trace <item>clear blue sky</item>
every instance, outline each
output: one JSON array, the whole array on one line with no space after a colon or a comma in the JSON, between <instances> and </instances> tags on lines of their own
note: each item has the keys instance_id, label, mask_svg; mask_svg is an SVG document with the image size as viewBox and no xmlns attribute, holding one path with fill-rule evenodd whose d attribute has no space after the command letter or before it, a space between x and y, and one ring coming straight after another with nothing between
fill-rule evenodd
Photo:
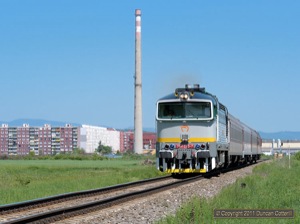
<instances>
[{"instance_id":1,"label":"clear blue sky","mask_svg":"<svg viewBox=\"0 0 300 224\"><path fill-rule=\"evenodd\" d=\"M142 73L143 95L143 126L147 128L155 126L155 104L157 99L174 91L175 87L183 87L185 83L200 83L208 91L218 96L219 100L228 107L229 112L250 126L260 131L272 132L279 131L300 131L300 1L294 0L238 0L234 1L174 0L164 1L134 0L91 0L87 1L71 0L5 0L0 2L0 75L1 79L0 96L1 107L0 121L9 121L20 118L34 118L122 128L133 127L134 95L134 67L135 9L142 9Z\"/></svg>"}]
</instances>

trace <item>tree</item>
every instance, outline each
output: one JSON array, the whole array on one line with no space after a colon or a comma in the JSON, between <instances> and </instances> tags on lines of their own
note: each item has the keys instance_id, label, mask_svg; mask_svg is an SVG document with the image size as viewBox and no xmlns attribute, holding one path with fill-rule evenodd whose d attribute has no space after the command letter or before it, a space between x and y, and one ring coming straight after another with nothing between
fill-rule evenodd
<instances>
[{"instance_id":1,"label":"tree","mask_svg":"<svg viewBox=\"0 0 300 224\"><path fill-rule=\"evenodd\" d=\"M112 152L112 148L110 146L106 146L101 143L101 142L100 140L97 149L96 147L96 152L99 152L101 154L108 154Z\"/></svg>"},{"instance_id":2,"label":"tree","mask_svg":"<svg viewBox=\"0 0 300 224\"><path fill-rule=\"evenodd\" d=\"M74 148L73 150L73 154L85 154L85 150L81 148Z\"/></svg>"}]
</instances>

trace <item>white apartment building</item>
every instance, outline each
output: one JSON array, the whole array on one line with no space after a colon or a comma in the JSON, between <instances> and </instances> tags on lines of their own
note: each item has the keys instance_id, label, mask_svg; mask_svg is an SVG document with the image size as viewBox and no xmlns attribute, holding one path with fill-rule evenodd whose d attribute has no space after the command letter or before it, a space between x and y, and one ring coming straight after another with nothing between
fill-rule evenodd
<instances>
[{"instance_id":1,"label":"white apartment building","mask_svg":"<svg viewBox=\"0 0 300 224\"><path fill-rule=\"evenodd\" d=\"M80 148L84 149L86 153L94 153L96 148L98 147L100 140L102 145L108 146L112 147L112 152L116 152L121 149L120 148L120 132L115 130L110 129L103 127L86 125L82 125L80 129Z\"/></svg>"}]
</instances>

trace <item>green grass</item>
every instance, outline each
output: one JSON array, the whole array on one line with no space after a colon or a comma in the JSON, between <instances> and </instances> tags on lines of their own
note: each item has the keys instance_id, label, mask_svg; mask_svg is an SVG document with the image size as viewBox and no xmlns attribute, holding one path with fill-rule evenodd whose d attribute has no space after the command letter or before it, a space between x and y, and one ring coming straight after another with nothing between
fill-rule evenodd
<instances>
[{"instance_id":1,"label":"green grass","mask_svg":"<svg viewBox=\"0 0 300 224\"><path fill-rule=\"evenodd\" d=\"M194 198L188 203L182 206L175 216L169 216L159 222L160 224L171 223L222 223L275 223L300 223L300 219L299 215L300 209L300 180L299 176L300 172L300 161L293 158L291 162L291 167L289 170L288 158L284 158L270 163L264 163L254 168L253 174L242 179L238 179L235 184L223 189L220 194L209 200L202 198ZM213 216L214 209L294 209L295 218L291 219L287 219L253 218L249 219L245 218L232 219L228 218L222 219L215 219ZM246 187L242 188L240 183L245 183Z\"/></svg>"},{"instance_id":2,"label":"green grass","mask_svg":"<svg viewBox=\"0 0 300 224\"><path fill-rule=\"evenodd\" d=\"M144 159L111 159L107 160L57 160L0 160L0 205L28 200L76 191L98 188L128 182L155 177L161 175L156 169L154 165L143 165Z\"/></svg>"}]
</instances>

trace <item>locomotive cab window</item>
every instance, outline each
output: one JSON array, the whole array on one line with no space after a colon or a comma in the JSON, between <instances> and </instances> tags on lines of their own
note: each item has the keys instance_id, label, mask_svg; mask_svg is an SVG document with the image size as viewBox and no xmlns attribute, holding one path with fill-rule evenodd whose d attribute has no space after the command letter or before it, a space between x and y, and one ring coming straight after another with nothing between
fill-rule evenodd
<instances>
[{"instance_id":1,"label":"locomotive cab window","mask_svg":"<svg viewBox=\"0 0 300 224\"><path fill-rule=\"evenodd\" d=\"M206 120L210 120L213 118L212 111L212 103L210 102L160 102L159 104L158 102L157 113L157 118L160 119L189 119Z\"/></svg>"}]
</instances>

